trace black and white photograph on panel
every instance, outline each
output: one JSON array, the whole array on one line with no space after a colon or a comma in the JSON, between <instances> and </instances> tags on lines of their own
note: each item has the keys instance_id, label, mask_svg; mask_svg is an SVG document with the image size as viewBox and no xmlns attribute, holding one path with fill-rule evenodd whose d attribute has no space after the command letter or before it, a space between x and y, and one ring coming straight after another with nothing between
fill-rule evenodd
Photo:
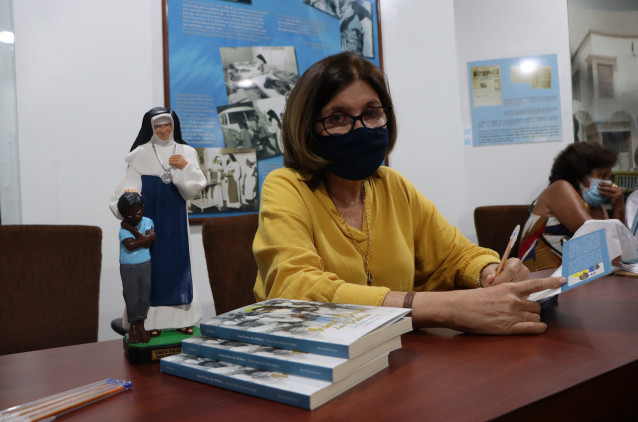
<instances>
[{"instance_id":1,"label":"black and white photograph on panel","mask_svg":"<svg viewBox=\"0 0 638 422\"><path fill-rule=\"evenodd\" d=\"M340 0L340 21L341 47L342 51L351 51L367 58L374 58L373 30L372 13L372 4L364 0Z\"/></svg>"},{"instance_id":2,"label":"black and white photograph on panel","mask_svg":"<svg viewBox=\"0 0 638 422\"><path fill-rule=\"evenodd\" d=\"M220 47L220 53L229 105L253 101L261 99L282 96L287 98L299 77L296 57L294 48L285 46L258 46L254 47Z\"/></svg>"},{"instance_id":3,"label":"black and white photograph on panel","mask_svg":"<svg viewBox=\"0 0 638 422\"><path fill-rule=\"evenodd\" d=\"M191 215L228 212L253 211L258 211L258 178L256 154L254 148L196 148L199 157L200 167L207 180L207 185L201 193L189 202L189 211Z\"/></svg>"},{"instance_id":4,"label":"black and white photograph on panel","mask_svg":"<svg viewBox=\"0 0 638 422\"><path fill-rule=\"evenodd\" d=\"M303 0L304 3L330 15L335 17L339 17L340 13L339 0Z\"/></svg>"},{"instance_id":5,"label":"black and white photograph on panel","mask_svg":"<svg viewBox=\"0 0 638 422\"><path fill-rule=\"evenodd\" d=\"M285 105L285 97L273 97L260 100L218 107L218 116L226 148L254 148L259 160L276 156L280 156L284 153L281 138L281 121Z\"/></svg>"}]
</instances>

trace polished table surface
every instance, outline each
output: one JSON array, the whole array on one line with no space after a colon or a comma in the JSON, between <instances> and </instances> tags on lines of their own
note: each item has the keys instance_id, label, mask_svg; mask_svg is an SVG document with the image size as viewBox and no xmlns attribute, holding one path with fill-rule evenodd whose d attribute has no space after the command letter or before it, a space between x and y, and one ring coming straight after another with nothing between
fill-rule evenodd
<instances>
[{"instance_id":1,"label":"polished table surface","mask_svg":"<svg viewBox=\"0 0 638 422\"><path fill-rule=\"evenodd\" d=\"M549 327L546 334L534 336L480 336L463 334L449 330L423 330L403 335L403 348L391 353L389 367L317 409L310 411L210 386L160 373L159 363L131 364L125 359L121 340L117 340L0 356L0 409L23 403L107 378L132 380L133 389L63 416L59 420L124 421L200 420L241 421L247 420L276 421L383 421L387 420L470 421L495 419L510 420L538 420L548 416L555 420L627 419L638 420L638 400L636 396L638 377L638 278L610 276L581 286L560 295L558 302L542 314Z\"/></svg>"}]
</instances>

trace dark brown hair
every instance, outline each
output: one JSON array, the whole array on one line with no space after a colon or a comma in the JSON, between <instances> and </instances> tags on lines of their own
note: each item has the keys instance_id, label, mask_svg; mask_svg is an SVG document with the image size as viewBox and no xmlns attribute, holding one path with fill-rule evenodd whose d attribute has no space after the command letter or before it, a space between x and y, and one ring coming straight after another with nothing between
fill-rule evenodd
<instances>
[{"instance_id":1,"label":"dark brown hair","mask_svg":"<svg viewBox=\"0 0 638 422\"><path fill-rule=\"evenodd\" d=\"M313 121L317 118L320 111L338 92L355 82L359 81L367 83L377 94L383 106L392 107L392 101L386 79L380 69L367 60L353 53L347 52L327 57L313 64L299 79L288 98L282 124L282 137L284 148L284 166L293 168L313 177L320 176L330 163L313 152L313 143L316 139L313 129ZM397 131L394 113L390 112L387 126L389 133L389 144L386 155L392 151L396 141Z\"/></svg>"},{"instance_id":2,"label":"dark brown hair","mask_svg":"<svg viewBox=\"0 0 638 422\"><path fill-rule=\"evenodd\" d=\"M549 180L550 184L558 180L567 180L579 193L582 180L591 173L594 169L614 166L617 161L617 153L597 143L585 142L576 142L568 146L556 156L550 173Z\"/></svg>"}]
</instances>

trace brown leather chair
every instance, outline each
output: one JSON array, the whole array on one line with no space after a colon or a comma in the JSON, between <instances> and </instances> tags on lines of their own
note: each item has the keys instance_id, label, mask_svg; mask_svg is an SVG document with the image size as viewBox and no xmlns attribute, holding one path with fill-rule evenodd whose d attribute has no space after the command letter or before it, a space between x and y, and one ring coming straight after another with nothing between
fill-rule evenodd
<instances>
[{"instance_id":1,"label":"brown leather chair","mask_svg":"<svg viewBox=\"0 0 638 422\"><path fill-rule=\"evenodd\" d=\"M483 206L477 207L474 211L474 220L479 246L493 249L501 255L504 253L515 225L521 225L521 232L510 253L510 257L518 257L518 248L522 234L523 228L529 216L529 205L493 205L491 206Z\"/></svg>"},{"instance_id":2,"label":"brown leather chair","mask_svg":"<svg viewBox=\"0 0 638 422\"><path fill-rule=\"evenodd\" d=\"M252 244L258 225L258 214L247 214L236 216L207 218L202 224L202 237L208 273L216 314L221 314L255 302L253 288L257 273L257 266L252 251Z\"/></svg>"},{"instance_id":3,"label":"brown leather chair","mask_svg":"<svg viewBox=\"0 0 638 422\"><path fill-rule=\"evenodd\" d=\"M74 225L0 225L0 297L2 301L0 308L0 355L92 342L98 341L98 330L100 277L102 258L102 231L99 227Z\"/></svg>"}]
</instances>

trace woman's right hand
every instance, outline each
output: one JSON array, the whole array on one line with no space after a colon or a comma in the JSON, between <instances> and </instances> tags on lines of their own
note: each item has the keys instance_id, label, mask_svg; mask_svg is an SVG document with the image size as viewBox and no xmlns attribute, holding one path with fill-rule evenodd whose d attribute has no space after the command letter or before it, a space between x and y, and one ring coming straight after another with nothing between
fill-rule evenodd
<instances>
[{"instance_id":1,"label":"woman's right hand","mask_svg":"<svg viewBox=\"0 0 638 422\"><path fill-rule=\"evenodd\" d=\"M181 155L177 154L178 155L172 155L169 159L168 164L181 170L182 170L187 166L189 162Z\"/></svg>"},{"instance_id":2,"label":"woman's right hand","mask_svg":"<svg viewBox=\"0 0 638 422\"><path fill-rule=\"evenodd\" d=\"M539 334L545 332L547 328L546 324L540 320L540 312L541 308L538 302L526 300L530 294L548 289L556 289L565 283L566 279L562 277L551 277L542 279L536 279L504 283L489 288L443 292L418 292L413 301L412 316L415 328L432 327L445 327L469 333L499 335L524 334Z\"/></svg>"}]
</instances>

